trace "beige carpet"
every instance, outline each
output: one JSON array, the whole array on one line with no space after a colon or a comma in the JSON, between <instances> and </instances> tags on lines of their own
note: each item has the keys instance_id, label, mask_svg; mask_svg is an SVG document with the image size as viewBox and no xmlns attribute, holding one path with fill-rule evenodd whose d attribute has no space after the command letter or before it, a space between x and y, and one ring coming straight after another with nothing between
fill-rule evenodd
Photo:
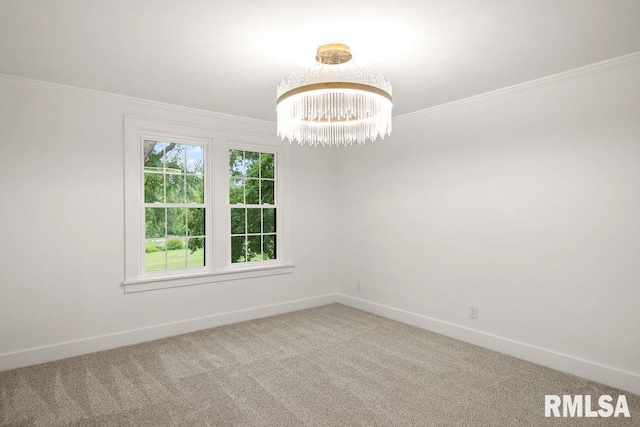
<instances>
[{"instance_id":1,"label":"beige carpet","mask_svg":"<svg viewBox=\"0 0 640 427\"><path fill-rule=\"evenodd\" d=\"M618 390L337 304L202 331L143 344L0 373L0 426L55 426L60 425L123 426L529 426L559 425L640 426L640 397L626 392L632 418L544 419L544 394L581 394L618 396Z\"/></svg>"}]
</instances>

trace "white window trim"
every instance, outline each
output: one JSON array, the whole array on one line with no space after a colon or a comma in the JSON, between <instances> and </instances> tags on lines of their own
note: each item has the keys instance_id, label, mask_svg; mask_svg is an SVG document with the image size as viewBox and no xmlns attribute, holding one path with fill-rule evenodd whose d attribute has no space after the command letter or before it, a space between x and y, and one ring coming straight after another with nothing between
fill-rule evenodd
<instances>
[{"instance_id":1,"label":"white window trim","mask_svg":"<svg viewBox=\"0 0 640 427\"><path fill-rule=\"evenodd\" d=\"M245 134L213 128L175 123L125 115L124 121L125 243L125 276L123 286L126 293L168 288L291 273L294 267L292 260L291 191L291 181L290 148L275 138L267 135ZM207 246L205 267L196 269L166 271L149 273L143 271L144 244L143 233L144 222L142 164L142 146L141 141L142 137L166 139L184 142L196 142L205 145L205 203L207 211L206 232L207 238L204 242ZM277 222L277 260L231 264L230 245L230 233L228 155L229 149L237 149L275 153L277 161L276 170L278 207Z\"/></svg>"}]
</instances>

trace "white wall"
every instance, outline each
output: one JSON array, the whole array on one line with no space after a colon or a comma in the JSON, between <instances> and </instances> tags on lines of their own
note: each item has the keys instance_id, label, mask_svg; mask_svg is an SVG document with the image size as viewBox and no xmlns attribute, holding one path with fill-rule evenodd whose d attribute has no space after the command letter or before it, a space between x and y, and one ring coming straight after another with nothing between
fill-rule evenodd
<instances>
[{"instance_id":1,"label":"white wall","mask_svg":"<svg viewBox=\"0 0 640 427\"><path fill-rule=\"evenodd\" d=\"M214 325L334 301L337 273L326 265L333 264L337 218L335 208L335 153L328 150L310 150L292 146L295 267L293 274L128 294L124 294L121 284L124 278L123 135L123 114L130 114L196 125L229 127L275 136L275 124L241 119L236 120L215 115L10 78L0 76L0 192L2 203L0 216L0 368L9 368ZM238 311L230 316L218 315ZM266 309L251 309L272 305Z\"/></svg>"},{"instance_id":2,"label":"white wall","mask_svg":"<svg viewBox=\"0 0 640 427\"><path fill-rule=\"evenodd\" d=\"M558 368L640 392L640 62L525 90L416 114L395 120L393 134L388 140L365 147L350 147L340 158L340 206L344 269L348 272L339 289L345 303L418 324ZM479 320L469 319L469 305L479 306ZM356 291L356 281L361 281L362 291Z\"/></svg>"}]
</instances>

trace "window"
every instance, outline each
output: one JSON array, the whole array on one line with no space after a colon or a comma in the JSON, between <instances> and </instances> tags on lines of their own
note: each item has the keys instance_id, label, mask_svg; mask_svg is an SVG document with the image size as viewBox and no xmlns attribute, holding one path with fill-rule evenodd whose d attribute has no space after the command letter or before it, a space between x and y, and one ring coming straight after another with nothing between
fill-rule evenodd
<instances>
[{"instance_id":1,"label":"window","mask_svg":"<svg viewBox=\"0 0 640 427\"><path fill-rule=\"evenodd\" d=\"M204 145L182 144L175 141L142 140L144 171L145 250L144 266L146 272L204 267L206 246L205 227L205 219L208 212L205 202L205 178L204 153L205 149Z\"/></svg>"},{"instance_id":2,"label":"window","mask_svg":"<svg viewBox=\"0 0 640 427\"><path fill-rule=\"evenodd\" d=\"M274 260L277 258L277 221L275 155L270 153L230 149L229 154L229 168L230 182L229 186L231 263L245 263Z\"/></svg>"},{"instance_id":3,"label":"window","mask_svg":"<svg viewBox=\"0 0 640 427\"><path fill-rule=\"evenodd\" d=\"M126 292L132 292L288 273L292 272L291 241L291 181L289 177L290 146L283 144L272 135L272 129L245 129L259 125L243 121L230 131L214 127L190 126L129 116L125 116L125 277L123 284ZM224 118L225 124L232 126L234 119Z\"/></svg>"}]
</instances>

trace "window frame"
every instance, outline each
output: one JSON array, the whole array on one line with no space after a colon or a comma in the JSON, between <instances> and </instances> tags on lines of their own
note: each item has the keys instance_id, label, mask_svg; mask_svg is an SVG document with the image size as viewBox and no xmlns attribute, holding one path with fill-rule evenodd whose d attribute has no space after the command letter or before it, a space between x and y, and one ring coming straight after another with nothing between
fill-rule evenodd
<instances>
[{"instance_id":1,"label":"window frame","mask_svg":"<svg viewBox=\"0 0 640 427\"><path fill-rule=\"evenodd\" d=\"M182 203L180 208L195 208L204 207L205 211L205 254L203 267L197 267L178 269L168 269L152 271L146 271L146 252L145 248L146 238L146 208L154 206L147 206L152 204L145 202L145 174L144 165L141 165L140 181L141 215L141 223L140 238L142 243L140 247L141 266L140 275L142 279L149 278L181 276L194 274L211 272L212 256L211 251L206 249L209 240L213 238L211 222L208 218L212 213L211 205L212 205L211 189L212 185L209 154L211 139L187 137L173 138L169 139L170 135L166 134L159 134L156 132L142 132L139 134L140 156L141 163L144 161L144 140L152 140L160 142L171 142L188 145L201 145L204 150L203 163L204 169L204 203L192 206L188 203ZM165 201L159 208L169 207L175 203L169 203Z\"/></svg>"},{"instance_id":2,"label":"window frame","mask_svg":"<svg viewBox=\"0 0 640 427\"><path fill-rule=\"evenodd\" d=\"M274 165L275 169L274 178L274 205L250 204L245 203L239 204L231 204L227 193L228 228L229 232L228 245L228 254L227 261L229 269L238 270L250 267L271 266L279 264L282 256L280 232L282 229L282 216L280 199L281 171L282 168L280 159L282 151L276 148L264 147L240 143L231 143L228 148L228 151L234 150L246 152L254 152L270 154L274 154ZM231 238L233 235L231 232L231 211L234 207L239 208L250 209L258 207L263 210L266 207L270 207L276 210L276 229L275 233L276 239L276 258L271 260L254 261L237 263L232 262ZM231 176L229 175L226 181L230 182ZM263 236L265 234L261 231L259 235ZM245 235L252 234L245 231ZM228 189L230 184L227 184Z\"/></svg>"},{"instance_id":3,"label":"window frame","mask_svg":"<svg viewBox=\"0 0 640 427\"><path fill-rule=\"evenodd\" d=\"M134 116L124 115L124 156L125 270L122 285L126 293L250 278L292 273L294 266L292 259L291 186L290 147L281 143L277 138L268 135L223 129L211 126L189 125ZM144 272L145 241L143 139L190 143L197 142L205 147L205 267L193 268ZM271 153L276 155L276 193L278 209L276 214L277 246L276 260L261 261L231 264L230 229L229 172L228 159L230 149Z\"/></svg>"}]
</instances>

